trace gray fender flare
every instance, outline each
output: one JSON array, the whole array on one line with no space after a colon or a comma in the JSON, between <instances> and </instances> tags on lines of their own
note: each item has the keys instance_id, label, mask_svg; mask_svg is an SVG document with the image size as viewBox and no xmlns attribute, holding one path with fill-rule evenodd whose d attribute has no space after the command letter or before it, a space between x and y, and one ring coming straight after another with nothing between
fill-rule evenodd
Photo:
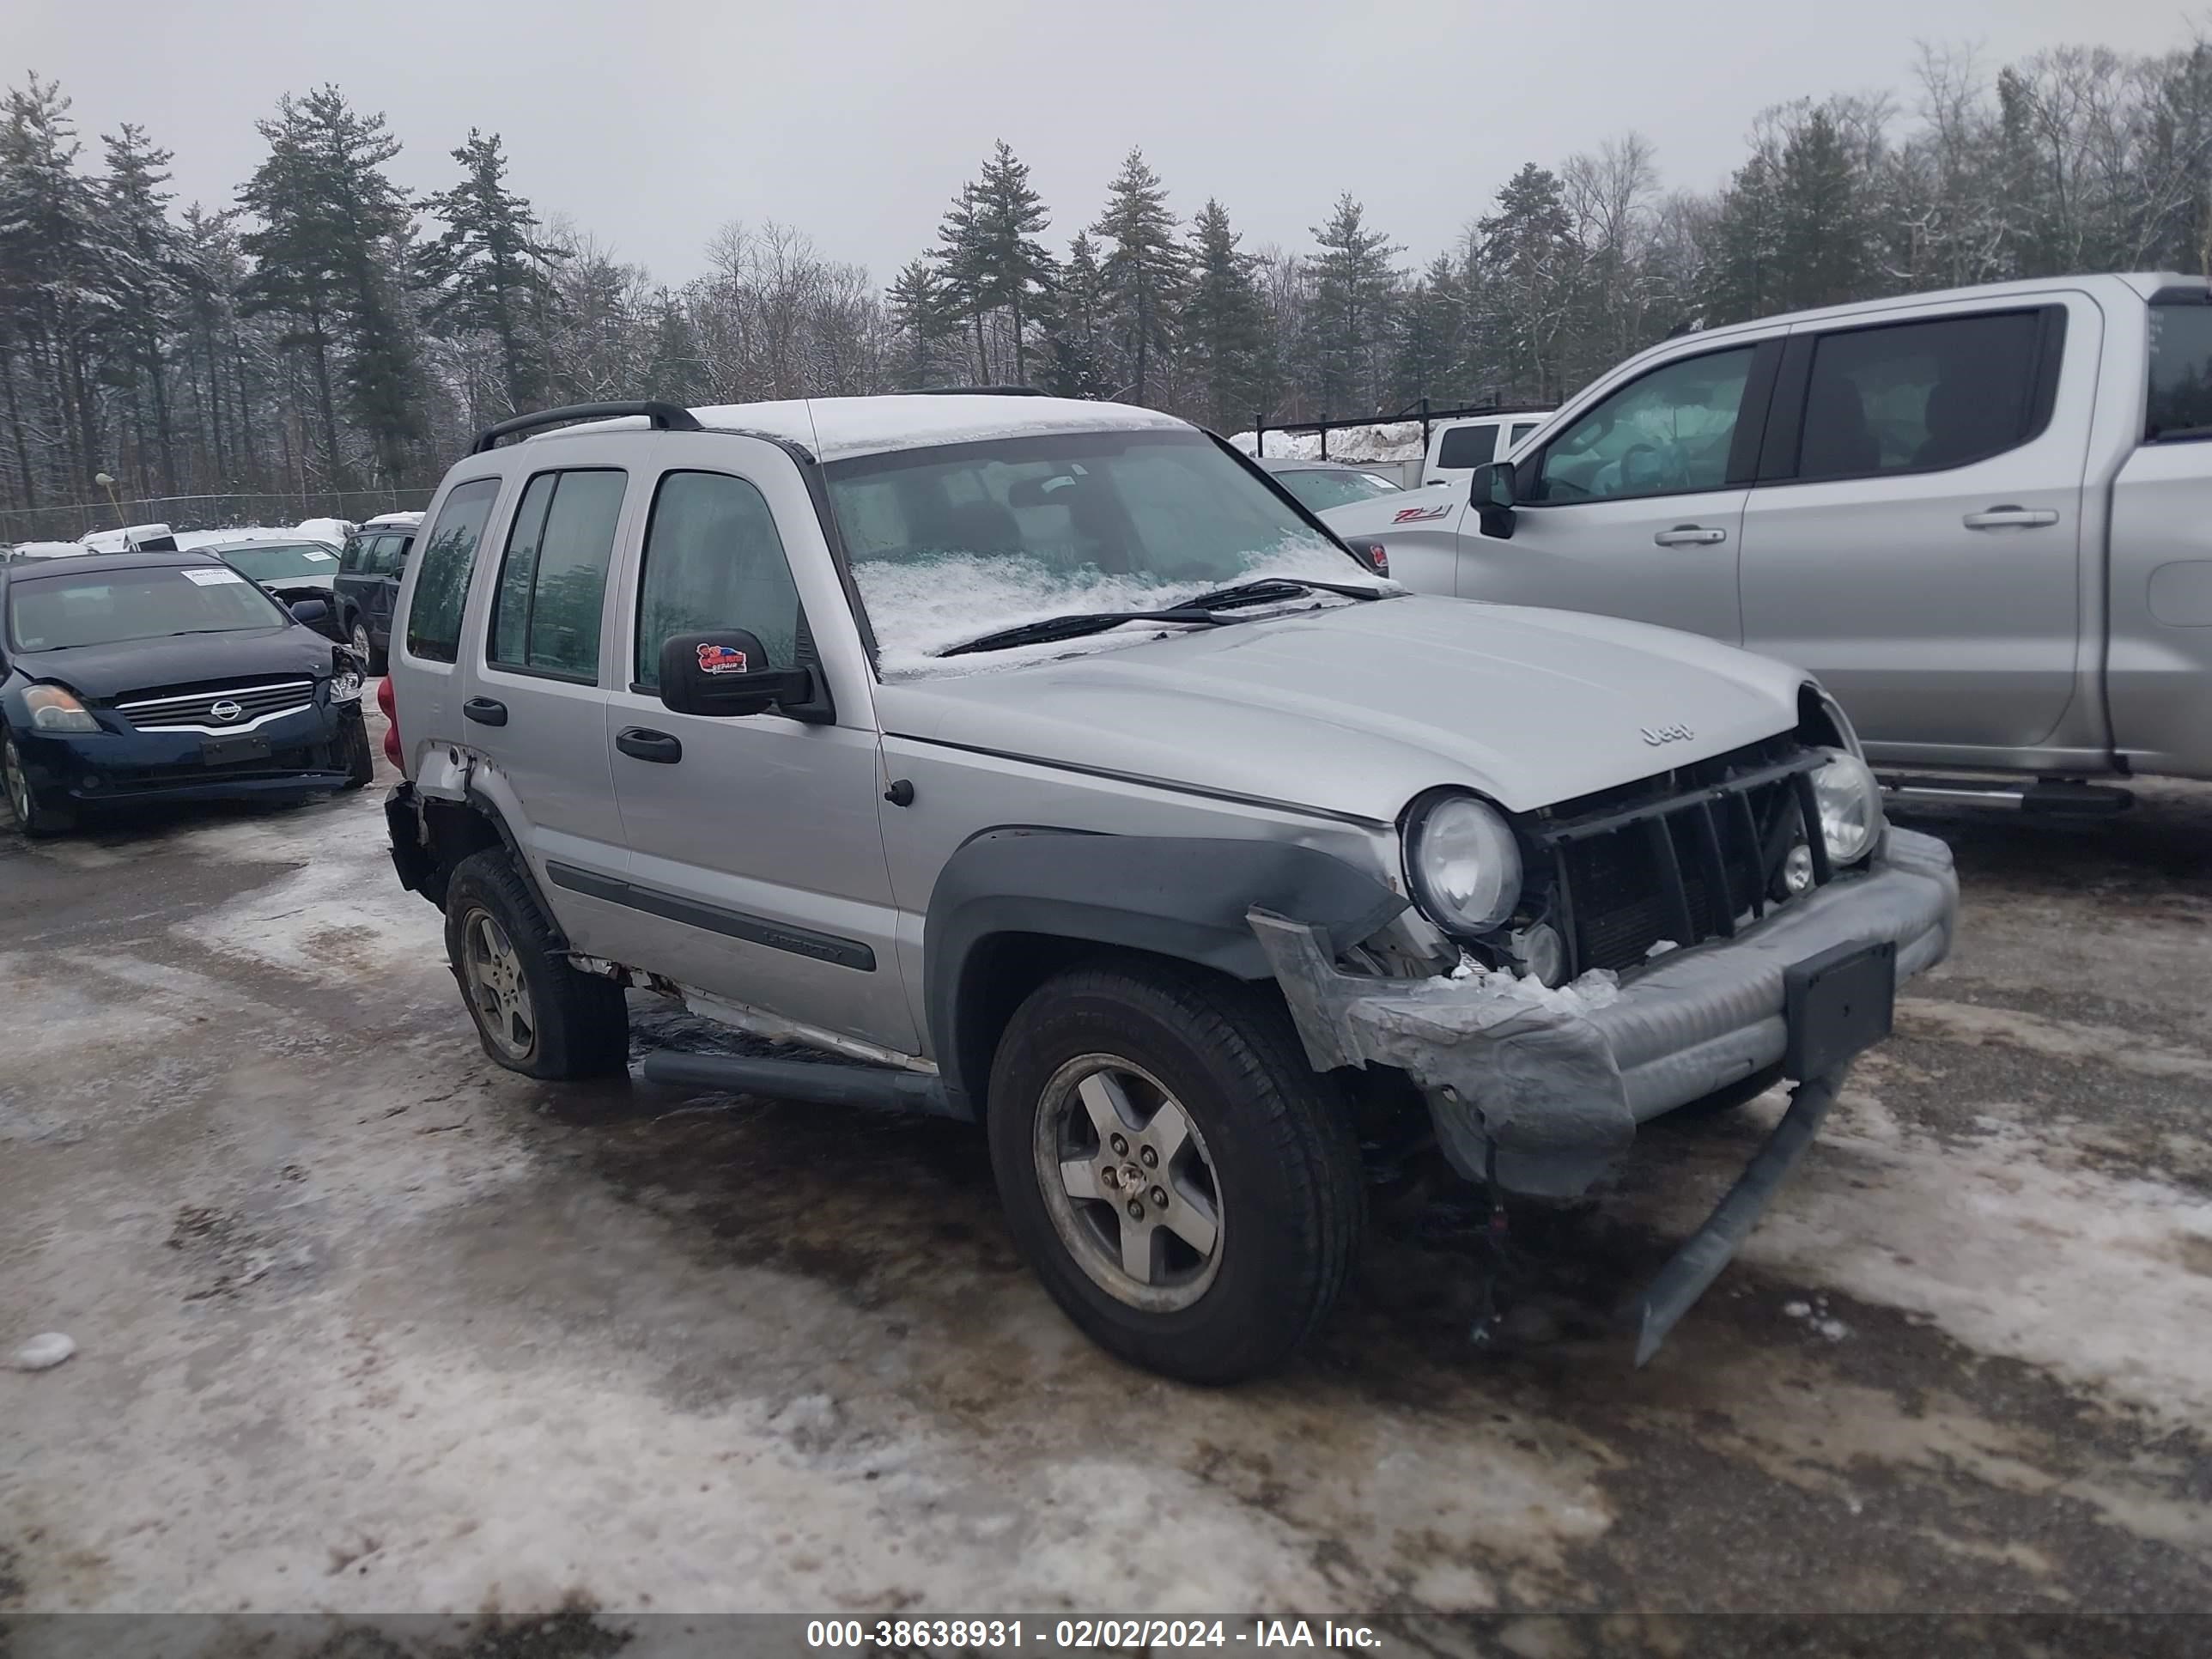
<instances>
[{"instance_id":1,"label":"gray fender flare","mask_svg":"<svg viewBox=\"0 0 2212 1659\"><path fill-rule=\"evenodd\" d=\"M982 832L957 848L939 875L928 907L925 935L925 1012L948 1098L957 1115L978 1117L1000 1025L989 1015L1011 1012L1006 988L994 983L993 941L1020 935L1124 948L1188 962L1247 981L1272 979L1275 969L1246 917L1255 906L1309 923L1340 951L1369 937L1406 908L1407 900L1376 877L1333 855L1291 843L1223 838L1126 836L1010 827Z\"/></svg>"}]
</instances>

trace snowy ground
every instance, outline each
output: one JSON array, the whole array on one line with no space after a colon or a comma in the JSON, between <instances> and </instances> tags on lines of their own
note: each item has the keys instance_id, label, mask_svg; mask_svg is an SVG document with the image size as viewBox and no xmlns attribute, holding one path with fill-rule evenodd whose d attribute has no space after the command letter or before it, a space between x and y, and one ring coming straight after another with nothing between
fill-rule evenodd
<instances>
[{"instance_id":1,"label":"snowy ground","mask_svg":"<svg viewBox=\"0 0 2212 1659\"><path fill-rule=\"evenodd\" d=\"M1968 897L1962 948L1902 1006L1899 1037L1859 1068L1828 1133L1720 1284L1641 1374L1599 1322L1621 1274L1648 1268L1741 1164L1774 1101L1734 1121L1653 1129L1626 1189L1601 1209L1522 1221L1533 1268L1514 1354L1470 1352L1474 1218L1448 1203L1407 1204L1380 1218L1361 1282L1310 1359L1266 1386L1197 1393L1123 1370L1076 1337L1016 1263L997 1216L981 1146L961 1127L760 1102L716 1110L642 1083L559 1090L513 1078L481 1058L443 965L435 915L396 887L383 854L377 791L298 811L216 812L40 847L0 839L0 1355L48 1329L75 1337L76 1357L39 1375L0 1370L0 1609L394 1610L2203 1610L2212 1584L2212 790L2166 787L2106 826L1953 818ZM706 1035L656 1015L664 1040Z\"/></svg>"}]
</instances>

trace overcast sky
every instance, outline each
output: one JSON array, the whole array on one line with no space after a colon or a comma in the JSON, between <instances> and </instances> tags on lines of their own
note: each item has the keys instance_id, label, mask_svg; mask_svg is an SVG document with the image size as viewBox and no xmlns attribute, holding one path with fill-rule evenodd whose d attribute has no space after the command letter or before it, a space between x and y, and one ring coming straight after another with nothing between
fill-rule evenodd
<instances>
[{"instance_id":1,"label":"overcast sky","mask_svg":"<svg viewBox=\"0 0 2212 1659\"><path fill-rule=\"evenodd\" d=\"M2166 0L1556 0L1518 8L1458 0L1318 5L1294 0L1112 0L1024 5L1005 0L763 4L750 0L539 0L526 4L447 0L0 0L0 71L15 85L27 70L61 80L88 134L134 119L173 150L179 198L226 203L263 153L253 124L285 93L336 80L360 107L384 111L406 147L393 171L417 191L451 182L450 151L474 125L504 136L516 188L673 282L696 273L710 232L730 219L778 219L805 229L825 255L865 263L879 283L931 240L942 207L1000 137L1027 161L1054 214L1053 246L1096 217L1106 184L1130 145L1140 143L1185 216L1216 194L1253 246L1304 246L1339 191L1352 190L1416 261L1445 246L1524 159L1548 164L1631 128L1653 140L1666 182L1710 187L1741 159L1746 127L1761 106L1803 94L1895 88L1908 101L1916 40L1973 44L1994 64L2058 43L2161 51L2187 40L2190 11Z\"/></svg>"}]
</instances>

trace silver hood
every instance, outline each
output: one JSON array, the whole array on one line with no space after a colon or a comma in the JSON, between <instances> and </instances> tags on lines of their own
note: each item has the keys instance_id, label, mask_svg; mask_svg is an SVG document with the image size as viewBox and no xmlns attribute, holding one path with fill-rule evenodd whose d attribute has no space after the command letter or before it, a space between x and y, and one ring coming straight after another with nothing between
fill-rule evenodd
<instances>
[{"instance_id":1,"label":"silver hood","mask_svg":"<svg viewBox=\"0 0 2212 1659\"><path fill-rule=\"evenodd\" d=\"M1636 780L1793 729L1802 672L1700 637L1612 617L1435 598L1405 597L1287 615L994 672L884 684L877 693L886 732L1389 823L1415 793L1443 783L1469 786L1512 811L1527 811Z\"/></svg>"}]
</instances>

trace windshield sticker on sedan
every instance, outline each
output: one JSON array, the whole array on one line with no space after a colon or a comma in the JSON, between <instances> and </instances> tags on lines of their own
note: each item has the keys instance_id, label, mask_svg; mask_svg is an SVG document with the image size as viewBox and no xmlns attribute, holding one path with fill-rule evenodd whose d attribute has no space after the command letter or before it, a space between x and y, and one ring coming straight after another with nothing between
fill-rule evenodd
<instances>
[{"instance_id":1,"label":"windshield sticker on sedan","mask_svg":"<svg viewBox=\"0 0 2212 1659\"><path fill-rule=\"evenodd\" d=\"M327 551L312 550L306 551L305 557L313 562L336 562L336 556Z\"/></svg>"},{"instance_id":2,"label":"windshield sticker on sedan","mask_svg":"<svg viewBox=\"0 0 2212 1659\"><path fill-rule=\"evenodd\" d=\"M1428 507L1409 507L1397 511L1393 520L1394 525L1443 518L1450 509L1448 504Z\"/></svg>"},{"instance_id":3,"label":"windshield sticker on sedan","mask_svg":"<svg viewBox=\"0 0 2212 1659\"><path fill-rule=\"evenodd\" d=\"M246 580L237 572L228 568L217 569L187 568L180 571L186 580L202 586L234 583L243 585Z\"/></svg>"},{"instance_id":4,"label":"windshield sticker on sedan","mask_svg":"<svg viewBox=\"0 0 2212 1659\"><path fill-rule=\"evenodd\" d=\"M697 647L697 665L702 672L711 675L748 672L749 669L747 653L734 647L712 643L702 643Z\"/></svg>"}]
</instances>

